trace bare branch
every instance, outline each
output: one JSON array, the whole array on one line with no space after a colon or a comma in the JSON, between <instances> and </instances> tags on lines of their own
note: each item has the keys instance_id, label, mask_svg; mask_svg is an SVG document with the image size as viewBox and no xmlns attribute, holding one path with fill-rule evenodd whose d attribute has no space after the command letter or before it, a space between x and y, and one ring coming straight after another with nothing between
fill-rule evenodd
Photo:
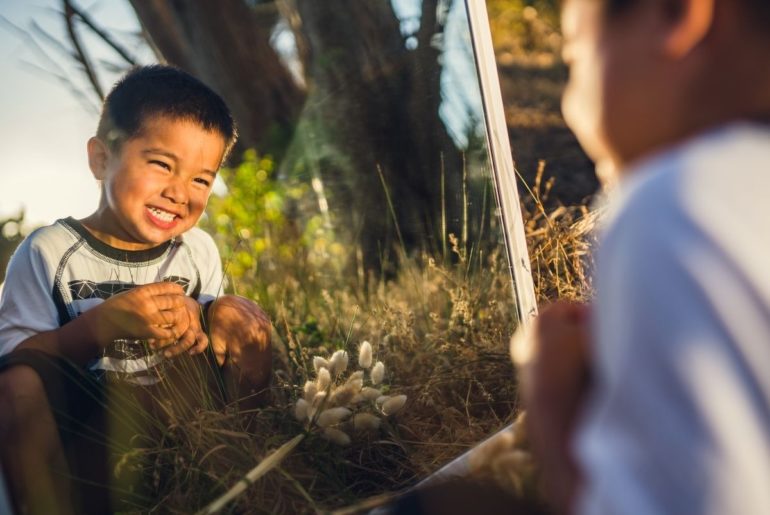
<instances>
[{"instance_id":1,"label":"bare branch","mask_svg":"<svg viewBox=\"0 0 770 515\"><path fill-rule=\"evenodd\" d=\"M53 79L70 91L79 103L89 111L98 114L101 108L94 103L92 98L85 92L81 86L71 79L66 69L60 65L60 61L50 56L47 50L40 45L34 36L36 35L69 58L75 58L67 47L33 22L31 32L18 26L0 14L0 27L14 33L22 41L26 48L32 51L45 64L41 65L23 59L19 61L20 65L28 71L40 76L44 79Z\"/></svg>"},{"instance_id":2,"label":"bare branch","mask_svg":"<svg viewBox=\"0 0 770 515\"><path fill-rule=\"evenodd\" d=\"M99 82L92 64L88 55L82 45L74 26L74 20L75 12L69 0L63 0L64 14L68 34L76 53L76 58L81 64L92 87L102 101L104 98L104 94Z\"/></svg>"},{"instance_id":3,"label":"bare branch","mask_svg":"<svg viewBox=\"0 0 770 515\"><path fill-rule=\"evenodd\" d=\"M112 38L105 30L98 26L88 14L74 5L71 1L65 1L65 5L68 5L71 10L81 19L83 23L87 26L130 65L136 65L137 61L135 57Z\"/></svg>"},{"instance_id":4,"label":"bare branch","mask_svg":"<svg viewBox=\"0 0 770 515\"><path fill-rule=\"evenodd\" d=\"M32 33L40 38L49 44L49 46L58 51L67 58L73 60L78 61L78 57L72 49L63 42L57 39L35 22L34 21L30 24L32 31Z\"/></svg>"},{"instance_id":5,"label":"bare branch","mask_svg":"<svg viewBox=\"0 0 770 515\"><path fill-rule=\"evenodd\" d=\"M87 94L73 81L66 75L57 73L28 61L20 61L20 64L31 72L36 73L45 79L54 78L65 87L79 101L81 105L89 111L98 115L101 108L94 103L91 96Z\"/></svg>"},{"instance_id":6,"label":"bare branch","mask_svg":"<svg viewBox=\"0 0 770 515\"><path fill-rule=\"evenodd\" d=\"M0 14L0 23L6 26L6 28L16 33L19 38L34 52L43 58L49 65L58 70L62 74L66 73L57 61L48 55L48 54L28 31L16 25ZM37 28L42 31L41 34L47 38L45 39L52 39L58 45L62 44L54 39L33 23L33 29ZM69 50L65 53L70 56Z\"/></svg>"}]
</instances>

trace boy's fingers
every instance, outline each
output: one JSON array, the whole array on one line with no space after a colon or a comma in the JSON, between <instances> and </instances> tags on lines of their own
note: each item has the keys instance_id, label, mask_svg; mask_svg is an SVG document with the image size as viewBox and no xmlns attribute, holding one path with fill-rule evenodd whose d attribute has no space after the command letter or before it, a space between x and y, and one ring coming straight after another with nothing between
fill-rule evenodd
<instances>
[{"instance_id":1,"label":"boy's fingers","mask_svg":"<svg viewBox=\"0 0 770 515\"><path fill-rule=\"evenodd\" d=\"M164 357L172 357L180 354L186 351L196 343L196 336L194 332L190 330L186 330L178 341L164 349Z\"/></svg>"},{"instance_id":2,"label":"boy's fingers","mask_svg":"<svg viewBox=\"0 0 770 515\"><path fill-rule=\"evenodd\" d=\"M169 327L157 325L148 326L148 333L146 336L155 341L154 348L162 348L165 341L176 341L176 336L172 327Z\"/></svg>"},{"instance_id":3,"label":"boy's fingers","mask_svg":"<svg viewBox=\"0 0 770 515\"><path fill-rule=\"evenodd\" d=\"M175 331L175 335L179 336L185 332L190 326L190 316L185 306L175 308L158 312L155 322L159 325L170 327Z\"/></svg>"},{"instance_id":4,"label":"boy's fingers","mask_svg":"<svg viewBox=\"0 0 770 515\"><path fill-rule=\"evenodd\" d=\"M184 296L178 295L156 295L151 298L152 306L158 311L165 311L185 308L185 303Z\"/></svg>"},{"instance_id":5,"label":"boy's fingers","mask_svg":"<svg viewBox=\"0 0 770 515\"><path fill-rule=\"evenodd\" d=\"M208 346L208 338L204 332L200 332L194 346L191 347L188 352L191 355L199 354L204 352Z\"/></svg>"},{"instance_id":6,"label":"boy's fingers","mask_svg":"<svg viewBox=\"0 0 770 515\"><path fill-rule=\"evenodd\" d=\"M152 296L165 296L184 295L185 293L183 288L179 284L168 282L159 282L157 283L152 283L140 286L136 290Z\"/></svg>"},{"instance_id":7,"label":"boy's fingers","mask_svg":"<svg viewBox=\"0 0 770 515\"><path fill-rule=\"evenodd\" d=\"M174 344L178 340L174 337L169 337L171 338L156 339L150 340L150 347L156 350L159 350Z\"/></svg>"}]
</instances>

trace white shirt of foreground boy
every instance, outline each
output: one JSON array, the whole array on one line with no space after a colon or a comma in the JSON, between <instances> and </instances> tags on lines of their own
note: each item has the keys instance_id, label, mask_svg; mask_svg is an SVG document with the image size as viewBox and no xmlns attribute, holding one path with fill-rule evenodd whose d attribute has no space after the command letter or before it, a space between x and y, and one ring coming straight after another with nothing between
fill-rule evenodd
<instances>
[{"instance_id":1,"label":"white shirt of foreground boy","mask_svg":"<svg viewBox=\"0 0 770 515\"><path fill-rule=\"evenodd\" d=\"M575 446L585 480L578 504L578 514L769 514L770 505L770 126L738 124L707 133L636 167L613 201L596 264L597 297L594 313L596 382Z\"/></svg>"}]
</instances>

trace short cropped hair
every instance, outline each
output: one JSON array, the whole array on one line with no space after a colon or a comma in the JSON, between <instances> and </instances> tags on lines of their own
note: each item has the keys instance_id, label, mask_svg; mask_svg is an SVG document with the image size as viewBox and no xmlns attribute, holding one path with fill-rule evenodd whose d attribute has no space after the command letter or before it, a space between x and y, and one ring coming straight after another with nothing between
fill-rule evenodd
<instances>
[{"instance_id":1,"label":"short cropped hair","mask_svg":"<svg viewBox=\"0 0 770 515\"><path fill-rule=\"evenodd\" d=\"M747 10L751 15L752 20L756 21L755 25L764 31L770 22L770 1L766 0L742 0ZM610 15L622 13L632 6L643 0L606 0L606 4Z\"/></svg>"},{"instance_id":2,"label":"short cropped hair","mask_svg":"<svg viewBox=\"0 0 770 515\"><path fill-rule=\"evenodd\" d=\"M202 82L191 75L175 67L162 65L150 65L133 68L115 84L104 101L96 135L113 150L118 149L126 141L140 134L146 121L153 118L164 117L195 122L208 131L218 131L225 141L225 159L237 139L237 128L231 113L223 99Z\"/></svg>"}]
</instances>

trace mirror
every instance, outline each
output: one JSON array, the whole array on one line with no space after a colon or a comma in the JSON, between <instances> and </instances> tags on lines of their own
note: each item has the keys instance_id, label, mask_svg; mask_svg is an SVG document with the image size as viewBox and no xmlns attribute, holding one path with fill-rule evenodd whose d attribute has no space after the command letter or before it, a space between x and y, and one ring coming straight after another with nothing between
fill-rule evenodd
<instances>
[{"instance_id":1,"label":"mirror","mask_svg":"<svg viewBox=\"0 0 770 515\"><path fill-rule=\"evenodd\" d=\"M410 488L513 420L518 396L508 353L508 340L516 327L529 322L536 310L511 155L484 2L473 0L248 0L229 2L130 2L155 50L166 61L190 71L223 95L240 125L241 141L216 187L200 225L216 239L228 280L224 290L256 300L270 315L274 328L274 376L267 405L243 414L235 404L212 406L207 384L188 374L183 393L202 405L193 410L169 408L167 425L148 415L148 434L133 435L118 396L108 402L114 416L108 441L126 438L130 446L113 445L112 480L133 493L131 509L189 512L208 505L262 463L266 473L228 502L239 504L235 510L293 513L340 508L375 496ZM337 406L349 410L343 420L321 425L308 395L307 384L320 384L319 359L328 370L344 350L347 364L324 387ZM371 345L371 358L358 355L364 341ZM350 384L356 386L352 396L342 399Z\"/></svg>"},{"instance_id":2,"label":"mirror","mask_svg":"<svg viewBox=\"0 0 770 515\"><path fill-rule=\"evenodd\" d=\"M411 486L512 420L516 396L507 343L517 324L530 322L536 307L506 126L484 2L395 0L391 2L298 2L295 14L302 29L287 53L308 56L302 63L307 95L285 153L273 160L254 156L244 177L275 175L295 196L282 194L294 216L288 226L261 226L255 210L239 221L238 209L227 210L228 195L213 200L209 222L229 260L235 291L258 298L268 306L282 340L287 342L287 382L297 386L316 377L308 362L344 347L352 356L360 341L370 341L388 369L388 394L407 394L407 411L390 419L385 447L352 433L352 449L366 449L354 465L368 471L351 480L358 499ZM282 252L281 246L298 239L281 236L286 229L300 234L301 243ZM450 473L463 473L464 458L450 466ZM238 181L238 170L225 173L225 182ZM396 454L384 449L391 444L401 449Z\"/></svg>"}]
</instances>

